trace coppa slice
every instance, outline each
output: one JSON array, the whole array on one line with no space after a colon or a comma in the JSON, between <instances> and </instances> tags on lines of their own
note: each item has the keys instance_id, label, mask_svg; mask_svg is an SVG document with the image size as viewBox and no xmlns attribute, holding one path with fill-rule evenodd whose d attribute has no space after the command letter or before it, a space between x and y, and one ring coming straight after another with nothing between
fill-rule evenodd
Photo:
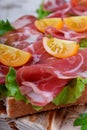
<instances>
[{"instance_id":1,"label":"coppa slice","mask_svg":"<svg viewBox=\"0 0 87 130\"><path fill-rule=\"evenodd\" d=\"M29 15L25 15L21 17L16 20L12 23L12 27L13 25L15 28L16 29L23 28L28 26L33 23L34 23L34 22L37 18L35 16Z\"/></svg>"},{"instance_id":2,"label":"coppa slice","mask_svg":"<svg viewBox=\"0 0 87 130\"><path fill-rule=\"evenodd\" d=\"M82 32L87 30L87 16L76 16L67 18L62 19L64 20L64 22L68 28L77 32Z\"/></svg>"},{"instance_id":3,"label":"coppa slice","mask_svg":"<svg viewBox=\"0 0 87 130\"><path fill-rule=\"evenodd\" d=\"M5 65L10 66L14 66L14 67L23 65L24 64L30 59L31 55L30 53L17 49L6 45L0 44L0 62Z\"/></svg>"},{"instance_id":4,"label":"coppa slice","mask_svg":"<svg viewBox=\"0 0 87 130\"><path fill-rule=\"evenodd\" d=\"M74 41L63 40L55 38L50 38L44 37L43 40L43 45L46 51L53 56L60 58L64 58L69 57L74 55L78 52L79 44L78 44Z\"/></svg>"},{"instance_id":5,"label":"coppa slice","mask_svg":"<svg viewBox=\"0 0 87 130\"><path fill-rule=\"evenodd\" d=\"M65 40L70 40L79 42L81 39L87 38L87 32L85 31L86 32L81 32L79 33L69 29L70 28L64 27L64 28L60 30L56 30L58 29L52 27L48 27L45 31L45 35L48 36L49 34L53 37Z\"/></svg>"},{"instance_id":6,"label":"coppa slice","mask_svg":"<svg viewBox=\"0 0 87 130\"><path fill-rule=\"evenodd\" d=\"M33 105L41 106L45 106L48 103L52 101L55 96L59 93L70 80L68 79L61 79L57 78L55 74L53 73L51 68L49 66L40 64L36 64L38 65L26 66L25 66L21 68L17 71L17 82L19 83L20 89L22 94L26 96L30 100Z\"/></svg>"},{"instance_id":7,"label":"coppa slice","mask_svg":"<svg viewBox=\"0 0 87 130\"><path fill-rule=\"evenodd\" d=\"M56 10L60 10L61 11L63 6L66 4L65 0L60 1L62 0L45 0L43 3L43 5L44 9L48 11L55 12Z\"/></svg>"},{"instance_id":8,"label":"coppa slice","mask_svg":"<svg viewBox=\"0 0 87 130\"><path fill-rule=\"evenodd\" d=\"M47 19L36 20L35 23L36 28L42 32L44 32L47 27L52 26L58 29L61 29L63 26L63 22L61 18L45 18Z\"/></svg>"},{"instance_id":9,"label":"coppa slice","mask_svg":"<svg viewBox=\"0 0 87 130\"><path fill-rule=\"evenodd\" d=\"M21 93L27 97L28 97L32 104L40 106L43 106L50 102L64 87L72 78L75 78L80 76L86 78L87 78L87 63L86 65L87 59L86 55L87 53L87 49L83 50L82 50L76 55L68 58L58 59L54 57L51 57L47 59L44 60L46 61L41 64L37 64L28 66L24 66L20 68L17 72L16 78L18 83L20 87Z\"/></svg>"},{"instance_id":10,"label":"coppa slice","mask_svg":"<svg viewBox=\"0 0 87 130\"><path fill-rule=\"evenodd\" d=\"M58 78L62 79L66 79L75 78L79 76L86 78L87 78L87 63L86 65L87 59L87 48L83 49L79 49L77 54L73 56L65 58L59 58L53 57L47 53L43 47L42 42L38 42L34 44L31 44L33 45L29 47L31 48L27 48L30 50L26 50L32 53L33 60L33 64L43 64L45 68L45 64L46 65L50 66L47 68L48 72L50 68L51 70L51 72L56 74Z\"/></svg>"},{"instance_id":11,"label":"coppa slice","mask_svg":"<svg viewBox=\"0 0 87 130\"><path fill-rule=\"evenodd\" d=\"M7 33L1 37L0 38L1 43L5 43L10 46L12 46L16 48L23 48L23 49L27 47L25 46L29 46L32 42L35 42L41 39L42 39L43 35L44 34L37 30L37 29L34 24L35 20L37 20L37 18L31 15L25 15L21 17L17 19L17 20L12 23L11 22L12 26L16 29L14 30L13 30Z\"/></svg>"},{"instance_id":12,"label":"coppa slice","mask_svg":"<svg viewBox=\"0 0 87 130\"><path fill-rule=\"evenodd\" d=\"M4 84L5 82L5 78L9 70L9 67L4 65L0 63L0 84Z\"/></svg>"}]
</instances>

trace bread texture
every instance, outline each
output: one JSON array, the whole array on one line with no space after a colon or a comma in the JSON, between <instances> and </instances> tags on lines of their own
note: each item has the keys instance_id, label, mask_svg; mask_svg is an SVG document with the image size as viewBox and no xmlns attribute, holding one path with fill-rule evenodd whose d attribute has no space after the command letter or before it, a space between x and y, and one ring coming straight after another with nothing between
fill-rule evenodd
<instances>
[{"instance_id":1,"label":"bread texture","mask_svg":"<svg viewBox=\"0 0 87 130\"><path fill-rule=\"evenodd\" d=\"M78 99L75 103L71 104L65 104L59 105L57 106L52 103L50 103L43 107L44 108L38 111L34 109L33 108L31 104L27 104L23 101L18 101L16 100L12 97L7 98L6 101L6 108L7 116L10 118L14 118L23 116L31 114L34 114L40 112L51 110L58 109L64 107L75 105L81 105L87 103L87 88L86 86L85 90L80 98L78 98Z\"/></svg>"}]
</instances>

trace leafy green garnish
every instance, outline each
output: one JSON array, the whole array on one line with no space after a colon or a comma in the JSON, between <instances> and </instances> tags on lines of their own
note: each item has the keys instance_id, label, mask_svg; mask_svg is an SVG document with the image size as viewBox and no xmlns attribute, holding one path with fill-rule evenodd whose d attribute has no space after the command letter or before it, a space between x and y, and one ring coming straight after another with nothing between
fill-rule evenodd
<instances>
[{"instance_id":1,"label":"leafy green garnish","mask_svg":"<svg viewBox=\"0 0 87 130\"><path fill-rule=\"evenodd\" d=\"M42 109L44 107L32 105L34 109L38 111Z\"/></svg>"},{"instance_id":2,"label":"leafy green garnish","mask_svg":"<svg viewBox=\"0 0 87 130\"><path fill-rule=\"evenodd\" d=\"M81 48L87 48L87 38L83 38L85 39L80 40L79 44Z\"/></svg>"},{"instance_id":3,"label":"leafy green garnish","mask_svg":"<svg viewBox=\"0 0 87 130\"><path fill-rule=\"evenodd\" d=\"M7 97L8 96L12 96L13 97L17 100L23 100L27 103L29 103L29 100L24 97L26 96L23 96L20 92L18 85L16 81L16 72L14 68L10 67L9 73L7 74L6 79L6 87L8 91ZM43 108L39 106L36 106L32 105L35 110L39 110Z\"/></svg>"},{"instance_id":4,"label":"leafy green garnish","mask_svg":"<svg viewBox=\"0 0 87 130\"><path fill-rule=\"evenodd\" d=\"M74 121L74 126L81 126L81 129L79 130L87 130L87 113L83 113L85 114L80 114L78 118Z\"/></svg>"},{"instance_id":5,"label":"leafy green garnish","mask_svg":"<svg viewBox=\"0 0 87 130\"><path fill-rule=\"evenodd\" d=\"M29 102L26 98L26 97L21 94L17 83L16 80L16 72L14 68L10 67L9 71L6 77L6 83L5 84L7 91L8 89L7 96L11 97L11 96L15 98L17 100L24 100L25 102Z\"/></svg>"},{"instance_id":6,"label":"leafy green garnish","mask_svg":"<svg viewBox=\"0 0 87 130\"><path fill-rule=\"evenodd\" d=\"M6 97L7 95L7 90L5 86L6 85L0 85L0 98Z\"/></svg>"},{"instance_id":7,"label":"leafy green garnish","mask_svg":"<svg viewBox=\"0 0 87 130\"><path fill-rule=\"evenodd\" d=\"M7 19L5 22L4 20L0 20L0 36L1 36L8 32L12 30L14 30L14 28Z\"/></svg>"},{"instance_id":8,"label":"leafy green garnish","mask_svg":"<svg viewBox=\"0 0 87 130\"><path fill-rule=\"evenodd\" d=\"M38 17L37 15L38 19L41 19L49 15L51 12L44 10L43 5L43 1L42 3L39 8L38 10L37 8L37 12L36 10Z\"/></svg>"},{"instance_id":9,"label":"leafy green garnish","mask_svg":"<svg viewBox=\"0 0 87 130\"><path fill-rule=\"evenodd\" d=\"M64 88L58 95L58 96L53 99L53 103L56 105L64 104L73 103L81 96L83 91L85 90L85 86L87 83L87 79L84 79L79 77L75 79L74 79L65 87Z\"/></svg>"}]
</instances>

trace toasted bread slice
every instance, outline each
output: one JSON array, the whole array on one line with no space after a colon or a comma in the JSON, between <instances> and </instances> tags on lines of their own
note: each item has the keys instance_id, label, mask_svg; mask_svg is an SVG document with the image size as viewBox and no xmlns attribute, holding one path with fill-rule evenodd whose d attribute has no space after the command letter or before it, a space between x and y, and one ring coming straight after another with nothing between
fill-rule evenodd
<instances>
[{"instance_id":1,"label":"toasted bread slice","mask_svg":"<svg viewBox=\"0 0 87 130\"><path fill-rule=\"evenodd\" d=\"M39 111L37 111L34 109L33 108L31 104L27 104L23 101L18 101L16 100L12 97L7 98L6 101L6 109L7 115L9 118L13 118L22 116L30 114L32 114L45 111L57 109L64 107L75 105L81 105L87 103L87 88L86 86L85 90L82 95L75 103L71 104L64 104L56 106L54 104L50 103L48 104Z\"/></svg>"}]
</instances>

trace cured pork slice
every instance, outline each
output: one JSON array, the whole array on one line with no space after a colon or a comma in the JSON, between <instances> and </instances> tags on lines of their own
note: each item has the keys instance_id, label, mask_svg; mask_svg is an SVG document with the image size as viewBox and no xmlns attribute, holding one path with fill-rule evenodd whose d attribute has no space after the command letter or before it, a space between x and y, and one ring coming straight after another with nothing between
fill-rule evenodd
<instances>
[{"instance_id":1,"label":"cured pork slice","mask_svg":"<svg viewBox=\"0 0 87 130\"><path fill-rule=\"evenodd\" d=\"M49 27L47 28L46 28L45 32L46 36L51 35L53 37L59 38L60 39L73 40L77 41L77 42L84 38L87 38L87 31L86 31L79 33L76 32L67 28L67 27L62 28L64 29L59 30L53 27Z\"/></svg>"},{"instance_id":2,"label":"cured pork slice","mask_svg":"<svg viewBox=\"0 0 87 130\"><path fill-rule=\"evenodd\" d=\"M26 96L30 100L33 105L44 106L48 103L52 101L55 96L62 90L67 83L68 83L69 79L58 79L55 74L55 72L53 75L53 70L48 66L37 64L38 65L34 65L21 68L17 71L17 81L19 84L21 93Z\"/></svg>"},{"instance_id":3,"label":"cured pork slice","mask_svg":"<svg viewBox=\"0 0 87 130\"><path fill-rule=\"evenodd\" d=\"M9 70L7 66L3 65L0 63L0 84L4 84L5 82L5 77L8 72L8 70Z\"/></svg>"},{"instance_id":4,"label":"cured pork slice","mask_svg":"<svg viewBox=\"0 0 87 130\"><path fill-rule=\"evenodd\" d=\"M36 17L30 15L27 15L23 16L18 19L11 24L14 26L15 30L11 31L7 33L2 37L0 37L0 39L1 43L5 43L11 46L19 48L23 48L21 46L25 44L28 46L30 44L35 41L39 41L37 40L42 39L43 35L42 33L37 30L34 24L34 23L36 19Z\"/></svg>"},{"instance_id":5,"label":"cured pork slice","mask_svg":"<svg viewBox=\"0 0 87 130\"><path fill-rule=\"evenodd\" d=\"M58 8L56 8L58 9L47 16L49 18L56 18L60 17L58 18L62 17L60 18L68 17L70 13L69 13L71 9L71 4L67 2L68 3L62 4L63 5ZM61 10L62 10L62 11L61 12Z\"/></svg>"},{"instance_id":6,"label":"cured pork slice","mask_svg":"<svg viewBox=\"0 0 87 130\"><path fill-rule=\"evenodd\" d=\"M53 11L51 12L58 10L59 10L64 6L62 5L66 4L65 0L60 1L62 0L45 0L44 3L44 9L49 11Z\"/></svg>"},{"instance_id":7,"label":"cured pork slice","mask_svg":"<svg viewBox=\"0 0 87 130\"><path fill-rule=\"evenodd\" d=\"M86 78L87 78L87 56L86 58L87 53L87 49L85 49L79 50L78 54L74 56L66 58L60 59L50 56L44 49L41 41L31 45L29 49L26 51L30 51L32 53L33 59L32 63L28 66L24 66L20 68L17 72L17 81L20 87L20 90L22 94L26 96L30 100L32 104L40 106L43 106L52 101L52 100L67 84L72 78L75 78L80 76ZM35 57L38 57L38 60L36 60L37 58Z\"/></svg>"},{"instance_id":8,"label":"cured pork slice","mask_svg":"<svg viewBox=\"0 0 87 130\"><path fill-rule=\"evenodd\" d=\"M13 22L12 23L13 26L17 29L22 28L29 25L30 24L32 24L37 18L35 16L29 15L25 15L19 18Z\"/></svg>"},{"instance_id":9,"label":"cured pork slice","mask_svg":"<svg viewBox=\"0 0 87 130\"><path fill-rule=\"evenodd\" d=\"M77 6L73 6L71 2L67 2L64 0L60 1L62 0L45 0L43 4L44 4L44 9L52 12L51 13L51 14L46 17L50 17L48 18L57 17L68 17L72 15L75 16L87 15L87 7L83 5L79 5L79 3Z\"/></svg>"}]
</instances>

